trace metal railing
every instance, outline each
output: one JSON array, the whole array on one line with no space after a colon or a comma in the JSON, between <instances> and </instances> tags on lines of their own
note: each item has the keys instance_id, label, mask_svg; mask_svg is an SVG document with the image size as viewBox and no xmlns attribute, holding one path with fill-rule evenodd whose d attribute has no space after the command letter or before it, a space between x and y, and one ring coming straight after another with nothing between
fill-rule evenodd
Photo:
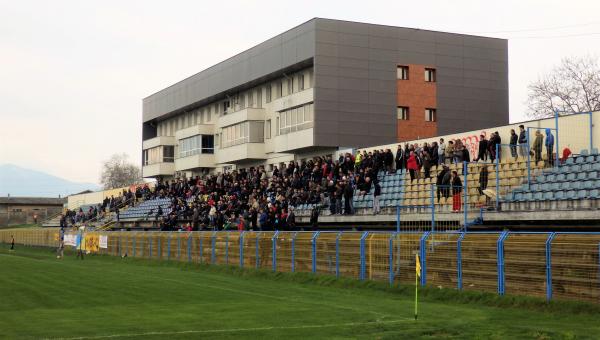
<instances>
[{"instance_id":1,"label":"metal railing","mask_svg":"<svg viewBox=\"0 0 600 340\"><path fill-rule=\"evenodd\" d=\"M104 232L79 233L84 250L101 254L171 261L239 266L245 268L259 268L281 272L308 272L367 280L381 280L394 284L399 283L412 284L415 278L415 253L420 253L423 270L421 284L464 290L488 291L502 295L511 294L587 301L600 303L600 233L554 232L428 232L423 233L343 232L251 232ZM31 246L58 247L59 229L40 229L0 230L0 243L9 243L13 235L17 244ZM71 235L78 232L67 232Z\"/></svg>"}]
</instances>

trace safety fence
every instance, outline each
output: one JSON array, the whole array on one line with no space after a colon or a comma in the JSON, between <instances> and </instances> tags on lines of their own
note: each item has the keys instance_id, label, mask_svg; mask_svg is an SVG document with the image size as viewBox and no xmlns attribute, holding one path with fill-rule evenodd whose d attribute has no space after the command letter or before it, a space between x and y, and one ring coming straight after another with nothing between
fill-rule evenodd
<instances>
[{"instance_id":1,"label":"safety fence","mask_svg":"<svg viewBox=\"0 0 600 340\"><path fill-rule=\"evenodd\" d=\"M422 269L421 284L458 289L544 297L549 300L554 298L579 300L600 303L600 233L486 232L409 233L353 232L222 232L69 232L65 234L65 243L74 248L93 253L170 261L179 261L267 269L280 272L308 272L367 280L384 280L390 283L413 283L415 279L415 254L420 254ZM32 246L58 247L59 230L55 229L0 230L0 242L9 244L13 236L17 244Z\"/></svg>"}]
</instances>

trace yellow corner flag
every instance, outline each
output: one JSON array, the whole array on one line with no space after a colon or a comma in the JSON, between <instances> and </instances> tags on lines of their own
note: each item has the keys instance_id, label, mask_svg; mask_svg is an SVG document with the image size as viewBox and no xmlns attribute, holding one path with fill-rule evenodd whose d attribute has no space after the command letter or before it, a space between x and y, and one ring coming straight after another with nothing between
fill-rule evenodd
<instances>
[{"instance_id":1,"label":"yellow corner flag","mask_svg":"<svg viewBox=\"0 0 600 340\"><path fill-rule=\"evenodd\" d=\"M418 280L421 276L421 270L422 272L419 256L417 252L416 257L416 262L415 266L416 270L415 281L415 305L414 316L415 320L417 320L418 314Z\"/></svg>"}]
</instances>

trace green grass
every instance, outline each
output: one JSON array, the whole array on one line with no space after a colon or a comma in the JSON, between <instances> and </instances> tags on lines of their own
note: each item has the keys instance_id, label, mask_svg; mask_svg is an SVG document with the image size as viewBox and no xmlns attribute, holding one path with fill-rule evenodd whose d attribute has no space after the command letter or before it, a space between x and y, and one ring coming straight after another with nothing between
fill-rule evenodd
<instances>
[{"instance_id":1,"label":"green grass","mask_svg":"<svg viewBox=\"0 0 600 340\"><path fill-rule=\"evenodd\" d=\"M39 225L37 224L22 224L20 225L0 226L0 229L13 229L26 228L30 228L39 227Z\"/></svg>"},{"instance_id":2,"label":"green grass","mask_svg":"<svg viewBox=\"0 0 600 340\"><path fill-rule=\"evenodd\" d=\"M153 261L105 256L87 256L84 261L76 260L72 254L61 260L55 259L53 250L18 247L15 252L8 252L5 244L0 248L0 338L101 338L178 339L182 338L269 339L277 338L296 339L338 338L379 339L451 338L458 339L571 339L598 338L600 331L600 305L560 302L548 304L538 299L518 297L500 298L496 295L429 288L422 291L418 322L413 320L414 286L390 287L384 283L359 281L306 274L285 274L228 267Z\"/></svg>"}]
</instances>

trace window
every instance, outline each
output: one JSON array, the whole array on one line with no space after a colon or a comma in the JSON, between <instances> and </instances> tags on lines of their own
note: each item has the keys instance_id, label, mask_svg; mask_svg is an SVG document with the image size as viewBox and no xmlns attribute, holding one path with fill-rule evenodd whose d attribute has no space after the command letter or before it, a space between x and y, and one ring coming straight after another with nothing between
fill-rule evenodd
<instances>
[{"instance_id":1,"label":"window","mask_svg":"<svg viewBox=\"0 0 600 340\"><path fill-rule=\"evenodd\" d=\"M289 77L287 80L287 93L288 95L294 93L294 81L293 77Z\"/></svg>"},{"instance_id":2,"label":"window","mask_svg":"<svg viewBox=\"0 0 600 340\"><path fill-rule=\"evenodd\" d=\"M174 162L174 146L163 146L163 162L170 162L170 163Z\"/></svg>"},{"instance_id":3,"label":"window","mask_svg":"<svg viewBox=\"0 0 600 340\"><path fill-rule=\"evenodd\" d=\"M397 119L402 120L408 120L409 118L409 109L408 107L400 106L398 107L397 108Z\"/></svg>"},{"instance_id":4,"label":"window","mask_svg":"<svg viewBox=\"0 0 600 340\"><path fill-rule=\"evenodd\" d=\"M230 102L229 100L225 100L224 102L223 100L222 107L222 112L223 114L227 113L228 110L230 106Z\"/></svg>"},{"instance_id":5,"label":"window","mask_svg":"<svg viewBox=\"0 0 600 340\"><path fill-rule=\"evenodd\" d=\"M247 97L247 107L252 108L254 107L254 93L253 91L249 91Z\"/></svg>"},{"instance_id":6,"label":"window","mask_svg":"<svg viewBox=\"0 0 600 340\"><path fill-rule=\"evenodd\" d=\"M436 120L436 109L431 108L427 108L426 110L425 108L425 121L431 122L435 122Z\"/></svg>"},{"instance_id":7,"label":"window","mask_svg":"<svg viewBox=\"0 0 600 340\"><path fill-rule=\"evenodd\" d=\"M211 121L211 107L209 107L211 106L207 107L206 112L205 122L207 123Z\"/></svg>"},{"instance_id":8,"label":"window","mask_svg":"<svg viewBox=\"0 0 600 340\"><path fill-rule=\"evenodd\" d=\"M214 152L214 136L212 135L202 135L202 144L201 146L203 155L204 154L213 154Z\"/></svg>"},{"instance_id":9,"label":"window","mask_svg":"<svg viewBox=\"0 0 600 340\"><path fill-rule=\"evenodd\" d=\"M425 81L428 82L435 82L436 80L436 70L432 68L426 68L425 71Z\"/></svg>"},{"instance_id":10,"label":"window","mask_svg":"<svg viewBox=\"0 0 600 340\"><path fill-rule=\"evenodd\" d=\"M256 92L256 98L257 108L262 108L262 89L260 88L258 88Z\"/></svg>"},{"instance_id":11,"label":"window","mask_svg":"<svg viewBox=\"0 0 600 340\"><path fill-rule=\"evenodd\" d=\"M266 101L267 103L271 102L272 98L272 86L270 84L265 87L266 91Z\"/></svg>"},{"instance_id":12,"label":"window","mask_svg":"<svg viewBox=\"0 0 600 340\"><path fill-rule=\"evenodd\" d=\"M285 110L279 112L279 116L277 122L278 135L281 135L310 128L312 127L313 103L309 103L301 106Z\"/></svg>"},{"instance_id":13,"label":"window","mask_svg":"<svg viewBox=\"0 0 600 340\"><path fill-rule=\"evenodd\" d=\"M283 95L283 83L282 81L278 81L276 84L276 98L281 98Z\"/></svg>"},{"instance_id":14,"label":"window","mask_svg":"<svg viewBox=\"0 0 600 340\"><path fill-rule=\"evenodd\" d=\"M407 66L398 66L397 69L397 79L402 80L408 80L409 78L409 67Z\"/></svg>"},{"instance_id":15,"label":"window","mask_svg":"<svg viewBox=\"0 0 600 340\"><path fill-rule=\"evenodd\" d=\"M270 119L266 121L265 128L265 137L266 139L270 139L271 137L271 121Z\"/></svg>"},{"instance_id":16,"label":"window","mask_svg":"<svg viewBox=\"0 0 600 340\"><path fill-rule=\"evenodd\" d=\"M300 73L298 77L298 85L299 91L301 91L305 89L304 80L304 74Z\"/></svg>"}]
</instances>

